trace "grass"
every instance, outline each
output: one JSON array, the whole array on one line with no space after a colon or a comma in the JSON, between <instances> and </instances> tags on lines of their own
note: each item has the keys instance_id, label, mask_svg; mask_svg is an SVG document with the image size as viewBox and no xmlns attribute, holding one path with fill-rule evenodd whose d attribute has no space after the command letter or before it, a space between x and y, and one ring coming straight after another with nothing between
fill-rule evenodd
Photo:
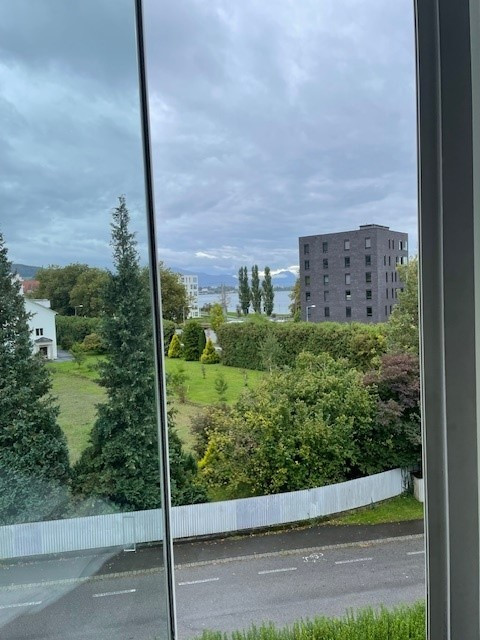
<instances>
[{"instance_id":1,"label":"grass","mask_svg":"<svg viewBox=\"0 0 480 640\"><path fill-rule=\"evenodd\" d=\"M400 496L356 510L334 519L329 520L327 524L344 525L367 525L397 522L420 519L424 517L423 510L423 504L419 502L409 493L405 493Z\"/></svg>"},{"instance_id":2,"label":"grass","mask_svg":"<svg viewBox=\"0 0 480 640\"><path fill-rule=\"evenodd\" d=\"M279 628L272 624L265 624L258 627L253 626L244 631L239 631L229 634L212 631L204 631L198 639L205 640L425 640L426 636L425 619L425 606L423 602L419 602L413 605L401 607L391 610L383 608L379 610L366 609L353 613L342 619L319 617L312 620L299 621L290 626Z\"/></svg>"},{"instance_id":3,"label":"grass","mask_svg":"<svg viewBox=\"0 0 480 640\"><path fill-rule=\"evenodd\" d=\"M187 390L187 400L196 404L207 405L218 402L218 395L215 389L215 379L219 373L223 374L228 385L226 396L227 403L232 403L236 401L241 393L246 389L255 386L263 375L263 372L251 370L244 370L237 368L224 366L220 364L210 365L204 365L205 379L203 376L201 363L193 361L190 362L179 359L172 359L166 358L166 370L169 374L175 372L179 367L183 367L188 377L186 382Z\"/></svg>"},{"instance_id":4,"label":"grass","mask_svg":"<svg viewBox=\"0 0 480 640\"><path fill-rule=\"evenodd\" d=\"M101 357L88 355L80 366L73 362L54 362L47 365L52 375L52 392L57 398L60 409L59 423L67 438L71 461L75 463L87 445L89 436L96 417L96 406L105 399L105 391L99 386L97 366ZM219 399L214 386L215 378L219 372L223 373L228 385L226 394L227 402L233 403L245 388L245 381L250 386L257 383L263 373L256 371L245 371L220 365L205 365L205 379L202 373L202 365L198 362L186 362L182 360L166 360L167 371L173 371L179 366L183 366L188 376L187 385L187 404L182 404L174 400L174 405L177 410L176 421L177 430L187 449L192 450L193 441L190 431L190 422L192 417L201 413L206 405L216 403Z\"/></svg>"},{"instance_id":5,"label":"grass","mask_svg":"<svg viewBox=\"0 0 480 640\"><path fill-rule=\"evenodd\" d=\"M87 445L90 432L96 417L96 405L104 400L105 392L97 383L98 374L95 368L98 358L90 357L80 367L73 362L64 362L52 363L48 365L52 375L52 394L57 397L60 410L58 421L67 438L71 462L75 463Z\"/></svg>"}]
</instances>

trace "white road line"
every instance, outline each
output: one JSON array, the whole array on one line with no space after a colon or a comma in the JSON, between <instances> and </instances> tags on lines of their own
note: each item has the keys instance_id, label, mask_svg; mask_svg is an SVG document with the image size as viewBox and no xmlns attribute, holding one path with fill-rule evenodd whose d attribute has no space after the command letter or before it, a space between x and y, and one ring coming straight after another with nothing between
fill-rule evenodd
<instances>
[{"instance_id":1,"label":"white road line","mask_svg":"<svg viewBox=\"0 0 480 640\"><path fill-rule=\"evenodd\" d=\"M357 563L362 562L371 561L374 559L371 557L367 557L365 558L361 558L348 560L338 561L335 562L336 565L339 565L351 563Z\"/></svg>"},{"instance_id":2,"label":"white road line","mask_svg":"<svg viewBox=\"0 0 480 640\"><path fill-rule=\"evenodd\" d=\"M425 554L425 550L420 550L422 551L407 552L406 556L407 555L410 555L408 556L414 555Z\"/></svg>"},{"instance_id":3,"label":"white road line","mask_svg":"<svg viewBox=\"0 0 480 640\"><path fill-rule=\"evenodd\" d=\"M260 571L259 570L258 575L262 575L274 573L286 572L293 571L297 570L297 567L291 567L289 568L285 568L269 570Z\"/></svg>"},{"instance_id":4,"label":"white road line","mask_svg":"<svg viewBox=\"0 0 480 640\"><path fill-rule=\"evenodd\" d=\"M215 578L204 579L191 581L183 582L179 582L178 585L179 586L189 585L206 583L211 582L218 581L221 579L217 577Z\"/></svg>"},{"instance_id":5,"label":"white road line","mask_svg":"<svg viewBox=\"0 0 480 640\"><path fill-rule=\"evenodd\" d=\"M110 592L100 593L93 594L92 598L93 597L95 598L113 596L134 593L138 590L134 589L130 589L128 590L123 590Z\"/></svg>"},{"instance_id":6,"label":"white road line","mask_svg":"<svg viewBox=\"0 0 480 640\"><path fill-rule=\"evenodd\" d=\"M37 601L35 602L31 602L21 603L6 605L0 605L1 610L13 608L22 607L34 606L42 604L42 601Z\"/></svg>"}]
</instances>

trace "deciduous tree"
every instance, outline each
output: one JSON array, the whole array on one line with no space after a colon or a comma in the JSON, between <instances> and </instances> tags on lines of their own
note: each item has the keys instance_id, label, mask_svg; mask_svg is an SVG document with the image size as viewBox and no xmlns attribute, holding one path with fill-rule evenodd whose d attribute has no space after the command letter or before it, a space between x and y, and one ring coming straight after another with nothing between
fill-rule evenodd
<instances>
[{"instance_id":1,"label":"deciduous tree","mask_svg":"<svg viewBox=\"0 0 480 640\"><path fill-rule=\"evenodd\" d=\"M399 353L412 353L418 355L419 351L419 324L418 301L418 260L415 256L407 265L399 265L397 269L400 279L404 284L404 290L398 293L398 302L395 306L387 324L387 335L389 351Z\"/></svg>"},{"instance_id":2,"label":"deciduous tree","mask_svg":"<svg viewBox=\"0 0 480 640\"><path fill-rule=\"evenodd\" d=\"M239 301L242 312L244 315L248 315L251 299L251 295L250 288L248 280L248 271L246 266L244 267L240 267L238 277L238 285Z\"/></svg>"},{"instance_id":3,"label":"deciduous tree","mask_svg":"<svg viewBox=\"0 0 480 640\"><path fill-rule=\"evenodd\" d=\"M260 282L259 278L258 265L253 265L251 272L251 288L250 286L251 294L251 299L252 305L254 312L259 314L261 313L262 291L260 287Z\"/></svg>"},{"instance_id":4,"label":"deciduous tree","mask_svg":"<svg viewBox=\"0 0 480 640\"><path fill-rule=\"evenodd\" d=\"M211 328L216 332L219 328L225 321L224 311L221 304L216 303L211 306L209 319Z\"/></svg>"},{"instance_id":5,"label":"deciduous tree","mask_svg":"<svg viewBox=\"0 0 480 640\"><path fill-rule=\"evenodd\" d=\"M36 277L40 284L35 297L49 299L51 303L51 307L61 315L75 315L75 309L70 299L71 293L83 273L88 272L90 268L87 264L74 263L63 267L56 265L38 269Z\"/></svg>"}]
</instances>

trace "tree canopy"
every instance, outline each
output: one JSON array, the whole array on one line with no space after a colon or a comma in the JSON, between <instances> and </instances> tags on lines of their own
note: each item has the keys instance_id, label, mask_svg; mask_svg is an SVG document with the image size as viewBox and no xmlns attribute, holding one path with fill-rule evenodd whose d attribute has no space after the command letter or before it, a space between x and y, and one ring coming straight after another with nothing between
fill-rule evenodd
<instances>
[{"instance_id":1,"label":"tree canopy","mask_svg":"<svg viewBox=\"0 0 480 640\"><path fill-rule=\"evenodd\" d=\"M400 279L404 284L404 290L399 292L398 297L398 302L395 306L389 319L387 325L387 339L389 351L399 353L412 353L418 355L419 349L418 274L418 258L411 259L407 265L401 265L397 267Z\"/></svg>"}]
</instances>

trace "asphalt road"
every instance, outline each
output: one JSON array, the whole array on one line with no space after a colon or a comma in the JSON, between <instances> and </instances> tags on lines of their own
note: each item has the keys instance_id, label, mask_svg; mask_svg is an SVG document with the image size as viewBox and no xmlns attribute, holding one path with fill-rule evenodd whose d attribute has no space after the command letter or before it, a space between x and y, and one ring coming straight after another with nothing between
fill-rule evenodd
<instances>
[{"instance_id":1,"label":"asphalt road","mask_svg":"<svg viewBox=\"0 0 480 640\"><path fill-rule=\"evenodd\" d=\"M184 562L176 568L177 604L180 638L192 638L208 628L229 631L267 620L282 624L292 622L301 617L320 615L341 615L351 608L384 605L388 606L415 601L424 597L424 566L423 537L416 535L409 538L399 538L384 542L347 542L342 545L301 549L287 548L280 551L277 538L275 551L258 537L230 542L231 556L225 557L223 546L210 543L210 551L202 550L203 560L197 561L198 549L188 552L188 546L182 551ZM0 636L3 640L151 640L163 637L161 630L164 619L162 583L161 551L156 548L142 554L108 554L70 558L53 558L48 561L5 565L0 570ZM266 550L255 550L258 544Z\"/></svg>"}]
</instances>

